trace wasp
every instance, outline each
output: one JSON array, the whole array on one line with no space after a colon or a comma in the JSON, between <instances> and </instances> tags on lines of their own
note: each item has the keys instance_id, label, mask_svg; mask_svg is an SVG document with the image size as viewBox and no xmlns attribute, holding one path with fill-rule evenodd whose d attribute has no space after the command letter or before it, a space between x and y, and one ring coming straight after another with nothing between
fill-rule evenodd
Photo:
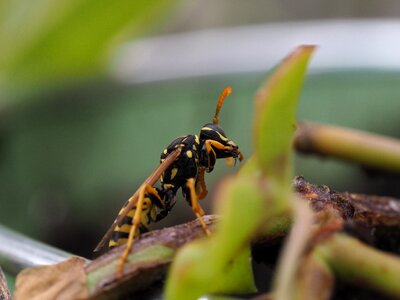
<instances>
[{"instance_id":1,"label":"wasp","mask_svg":"<svg viewBox=\"0 0 400 300\"><path fill-rule=\"evenodd\" d=\"M219 125L219 112L226 97L230 95L232 89L228 86L222 92L217 103L216 111L212 123L207 123L202 127L199 135L187 135L176 138L161 153L159 166L143 183L139 188L126 202L120 211L117 217L94 251L98 251L108 242L109 249L126 243L126 247L119 263L117 273L121 276L124 264L133 246L135 237L150 230L151 224L160 220L167 216L176 203L176 195L179 189L199 220L205 232L209 235L210 231L202 219L204 211L198 202L208 194L204 178L205 173L213 170L217 159L225 158L230 166L237 160L242 161L244 156L239 150L237 144L228 138L223 130ZM160 180L160 187L153 186Z\"/></svg>"}]
</instances>

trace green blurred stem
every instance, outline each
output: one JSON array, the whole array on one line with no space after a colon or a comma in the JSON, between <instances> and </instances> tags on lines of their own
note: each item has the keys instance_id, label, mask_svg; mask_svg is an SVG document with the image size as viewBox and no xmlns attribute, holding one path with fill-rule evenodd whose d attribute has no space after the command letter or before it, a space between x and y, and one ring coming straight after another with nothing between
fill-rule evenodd
<instances>
[{"instance_id":1,"label":"green blurred stem","mask_svg":"<svg viewBox=\"0 0 400 300\"><path fill-rule=\"evenodd\" d=\"M355 162L368 167L396 172L400 172L400 141L392 138L377 135L356 130L331 126L318 124L306 123L299 123L295 137L294 144L297 150L308 153L316 153Z\"/></svg>"},{"instance_id":2,"label":"green blurred stem","mask_svg":"<svg viewBox=\"0 0 400 300\"><path fill-rule=\"evenodd\" d=\"M336 234L315 248L315 253L325 261L338 277L346 281L364 286L369 287L383 293L396 298L400 298L400 258L390 254L379 251L362 243L356 239L343 234Z\"/></svg>"},{"instance_id":3,"label":"green blurred stem","mask_svg":"<svg viewBox=\"0 0 400 300\"><path fill-rule=\"evenodd\" d=\"M305 257L302 262L301 267L297 275L295 284L295 288L296 292L295 297L296 300L306 300L310 299L317 300L330 300L334 285L334 276L330 268L320 256L317 253L313 252Z\"/></svg>"},{"instance_id":4,"label":"green blurred stem","mask_svg":"<svg viewBox=\"0 0 400 300\"><path fill-rule=\"evenodd\" d=\"M295 198L292 201L294 209L294 223L288 239L285 244L282 254L279 261L275 283L274 294L277 300L278 299L286 300L293 299L295 294L293 287L295 283L300 265L311 234L311 229L313 222L313 213L305 202L299 201Z\"/></svg>"}]
</instances>

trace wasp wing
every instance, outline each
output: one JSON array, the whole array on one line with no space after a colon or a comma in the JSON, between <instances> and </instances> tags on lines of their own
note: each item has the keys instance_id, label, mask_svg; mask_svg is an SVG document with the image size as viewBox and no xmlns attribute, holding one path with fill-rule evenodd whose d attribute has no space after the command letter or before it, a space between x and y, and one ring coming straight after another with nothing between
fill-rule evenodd
<instances>
[{"instance_id":1,"label":"wasp wing","mask_svg":"<svg viewBox=\"0 0 400 300\"><path fill-rule=\"evenodd\" d=\"M153 186L159 179L163 173L179 156L181 152L181 148L177 148L168 155L168 156L146 180L141 184L139 189L136 190L134 194L130 197L124 205L117 217L111 226L93 251L96 252L100 250L106 243L110 239L113 232L116 226L119 225L122 220L129 212L133 207L137 201L140 189L144 185L149 185Z\"/></svg>"}]
</instances>

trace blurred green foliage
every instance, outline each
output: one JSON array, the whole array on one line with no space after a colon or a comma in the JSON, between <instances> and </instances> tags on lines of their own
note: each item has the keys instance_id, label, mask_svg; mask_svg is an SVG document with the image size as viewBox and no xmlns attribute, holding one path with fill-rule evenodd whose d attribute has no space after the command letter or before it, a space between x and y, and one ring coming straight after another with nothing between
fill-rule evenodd
<instances>
[{"instance_id":1,"label":"blurred green foliage","mask_svg":"<svg viewBox=\"0 0 400 300\"><path fill-rule=\"evenodd\" d=\"M108 56L115 45L135 34L146 32L160 20L160 16L170 8L174 0L140 0L132 1L122 0L118 1L66 0L53 1L45 0L26 1L20 0L0 0L0 89L12 91L26 87L29 99L29 89L56 84L64 84L69 81L76 81L88 76L98 75L105 68ZM3 101L9 97L3 97Z\"/></svg>"},{"instance_id":2,"label":"blurred green foliage","mask_svg":"<svg viewBox=\"0 0 400 300\"><path fill-rule=\"evenodd\" d=\"M95 147L93 140L99 126L90 122L99 110L85 111L88 103L83 103L73 95L93 82L97 83L105 78L110 55L121 42L141 34L150 32L154 27L162 25L162 18L173 6L174 0L101 1L83 0L62 0L58 1L38 0L31 1L17 0L0 0L0 109L1 119L0 130L1 176L5 180L1 188L1 221L26 233L32 233L38 229L45 234L46 228L59 226L57 219L66 221L68 214L65 206L72 199L77 199L79 208L87 198L86 191L93 187L78 179L81 175L91 181L94 169L85 169L86 163L91 164L91 160L85 159L85 154ZM27 143L35 148L24 152ZM40 226L26 226L24 220ZM84 124L95 127L84 129ZM33 130L20 130L26 126ZM74 160L80 156L81 163ZM80 190L77 195L75 187ZM99 89L92 86L93 90Z\"/></svg>"}]
</instances>

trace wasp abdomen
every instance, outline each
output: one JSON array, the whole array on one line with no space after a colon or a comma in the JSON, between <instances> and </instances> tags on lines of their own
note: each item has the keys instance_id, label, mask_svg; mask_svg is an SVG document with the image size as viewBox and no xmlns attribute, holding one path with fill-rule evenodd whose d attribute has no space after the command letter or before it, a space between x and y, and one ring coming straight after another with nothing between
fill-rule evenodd
<instances>
[{"instance_id":1,"label":"wasp abdomen","mask_svg":"<svg viewBox=\"0 0 400 300\"><path fill-rule=\"evenodd\" d=\"M133 217L136 211L136 206L133 207L128 213L122 220L120 226L116 226L112 234L111 238L109 242L109 249L126 243L128 239L130 230L131 230L133 222ZM142 208L142 211L140 223L138 229L135 233L135 237L146 232L150 231L152 222L153 223L156 221L157 217L156 205L153 205L152 195L146 194L145 197Z\"/></svg>"}]
</instances>

